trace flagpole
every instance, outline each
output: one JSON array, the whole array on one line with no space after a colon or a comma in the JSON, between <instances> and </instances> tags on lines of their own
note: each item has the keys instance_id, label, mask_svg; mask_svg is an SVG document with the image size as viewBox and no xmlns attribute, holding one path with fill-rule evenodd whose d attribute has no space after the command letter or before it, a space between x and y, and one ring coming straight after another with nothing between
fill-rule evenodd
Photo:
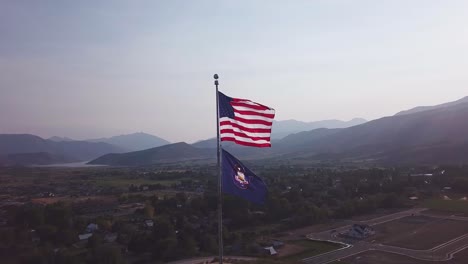
<instances>
[{"instance_id":1,"label":"flagpole","mask_svg":"<svg viewBox=\"0 0 468 264\"><path fill-rule=\"evenodd\" d=\"M217 74L214 74L214 79L215 79L214 83L216 87L216 116L217 138L217 159L218 181L218 235L219 257L219 263L222 264L223 262L223 251L222 220L222 188L221 165L221 149L220 142L219 119L219 107L218 84L219 86L218 78L219 78Z\"/></svg>"}]
</instances>

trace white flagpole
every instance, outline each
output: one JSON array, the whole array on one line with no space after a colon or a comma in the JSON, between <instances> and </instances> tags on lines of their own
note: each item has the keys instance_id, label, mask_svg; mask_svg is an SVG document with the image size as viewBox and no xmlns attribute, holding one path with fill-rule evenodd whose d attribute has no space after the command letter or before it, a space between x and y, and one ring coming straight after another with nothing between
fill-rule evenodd
<instances>
[{"instance_id":1,"label":"white flagpole","mask_svg":"<svg viewBox=\"0 0 468 264\"><path fill-rule=\"evenodd\" d=\"M218 84L219 86L218 78L219 78L217 74L214 74L214 79L215 79L214 83L216 87L216 116L217 138L217 158L218 180L218 236L219 258L219 263L222 264L223 262L223 251L222 220L222 188L221 155L220 137L219 122L219 107Z\"/></svg>"}]
</instances>

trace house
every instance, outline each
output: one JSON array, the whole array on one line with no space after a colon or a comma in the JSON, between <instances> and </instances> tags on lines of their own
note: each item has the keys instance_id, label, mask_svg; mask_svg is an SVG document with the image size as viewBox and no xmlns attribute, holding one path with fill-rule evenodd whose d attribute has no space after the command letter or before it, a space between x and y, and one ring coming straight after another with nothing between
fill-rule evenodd
<instances>
[{"instance_id":1,"label":"house","mask_svg":"<svg viewBox=\"0 0 468 264\"><path fill-rule=\"evenodd\" d=\"M272 243L274 248L276 249L280 248L284 246L284 243L281 241L277 240L273 240Z\"/></svg>"},{"instance_id":2,"label":"house","mask_svg":"<svg viewBox=\"0 0 468 264\"><path fill-rule=\"evenodd\" d=\"M145 220L144 223L145 227L152 228L154 225L154 221L152 220Z\"/></svg>"},{"instance_id":3,"label":"house","mask_svg":"<svg viewBox=\"0 0 468 264\"><path fill-rule=\"evenodd\" d=\"M86 228L86 232L88 233L92 233L98 230L98 225L94 223L90 223Z\"/></svg>"},{"instance_id":4,"label":"house","mask_svg":"<svg viewBox=\"0 0 468 264\"><path fill-rule=\"evenodd\" d=\"M118 237L117 233L109 233L105 235L104 240L106 242L111 243L116 241Z\"/></svg>"},{"instance_id":5,"label":"house","mask_svg":"<svg viewBox=\"0 0 468 264\"><path fill-rule=\"evenodd\" d=\"M362 239L370 236L371 235L375 234L374 230L368 225L364 224L353 224L351 228L345 233L343 235L354 238L358 239Z\"/></svg>"},{"instance_id":6,"label":"house","mask_svg":"<svg viewBox=\"0 0 468 264\"><path fill-rule=\"evenodd\" d=\"M30 230L31 236L31 241L34 243L40 242L40 238L36 231L37 230Z\"/></svg>"},{"instance_id":7,"label":"house","mask_svg":"<svg viewBox=\"0 0 468 264\"><path fill-rule=\"evenodd\" d=\"M86 234L82 234L78 235L80 241L86 240L90 238L93 234L91 233L84 233Z\"/></svg>"},{"instance_id":8,"label":"house","mask_svg":"<svg viewBox=\"0 0 468 264\"><path fill-rule=\"evenodd\" d=\"M271 247L266 247L264 248L266 252L266 254L272 256L278 254L276 250L275 250L273 246L269 246Z\"/></svg>"}]
</instances>

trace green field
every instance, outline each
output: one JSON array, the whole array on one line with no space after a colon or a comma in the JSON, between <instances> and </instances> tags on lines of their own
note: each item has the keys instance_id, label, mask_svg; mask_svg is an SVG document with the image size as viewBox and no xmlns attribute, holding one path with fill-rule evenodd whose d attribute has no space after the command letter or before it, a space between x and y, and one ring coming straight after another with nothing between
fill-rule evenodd
<instances>
[{"instance_id":1,"label":"green field","mask_svg":"<svg viewBox=\"0 0 468 264\"><path fill-rule=\"evenodd\" d=\"M281 259L286 261L289 262L298 262L303 259L309 257L315 256L321 254L341 248L341 246L340 245L328 242L323 242L308 240L300 240L292 242L293 244L298 245L304 247L304 249L302 252L282 258Z\"/></svg>"},{"instance_id":2,"label":"green field","mask_svg":"<svg viewBox=\"0 0 468 264\"><path fill-rule=\"evenodd\" d=\"M423 206L434 210L447 211L451 212L468 213L468 201L458 200L449 200L435 199L431 199L423 202Z\"/></svg>"}]
</instances>

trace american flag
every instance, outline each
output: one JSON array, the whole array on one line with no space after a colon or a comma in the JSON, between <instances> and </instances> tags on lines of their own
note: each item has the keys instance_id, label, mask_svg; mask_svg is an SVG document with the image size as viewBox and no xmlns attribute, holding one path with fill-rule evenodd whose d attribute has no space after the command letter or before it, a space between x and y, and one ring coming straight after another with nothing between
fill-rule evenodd
<instances>
[{"instance_id":1,"label":"american flag","mask_svg":"<svg viewBox=\"0 0 468 264\"><path fill-rule=\"evenodd\" d=\"M249 100L229 97L218 91L219 109L220 135L221 141L231 141L241 145L255 147L271 147L270 137L271 137L272 124L275 114L275 110L271 108Z\"/></svg>"}]
</instances>

